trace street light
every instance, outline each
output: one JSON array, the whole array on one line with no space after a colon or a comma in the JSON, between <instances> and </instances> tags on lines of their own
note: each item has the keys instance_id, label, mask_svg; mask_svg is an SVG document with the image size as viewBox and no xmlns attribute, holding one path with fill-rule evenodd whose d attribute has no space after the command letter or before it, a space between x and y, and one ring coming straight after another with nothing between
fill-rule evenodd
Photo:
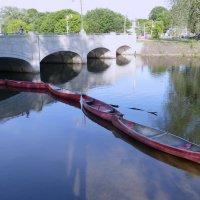
<instances>
[{"instance_id":1,"label":"street light","mask_svg":"<svg viewBox=\"0 0 200 200\"><path fill-rule=\"evenodd\" d=\"M80 0L81 12L81 31L79 32L84 32L84 28L83 19L83 14L82 9L83 11L82 6L82 0Z\"/></svg>"},{"instance_id":2,"label":"street light","mask_svg":"<svg viewBox=\"0 0 200 200\"><path fill-rule=\"evenodd\" d=\"M68 20L72 17L71 13L70 15L66 15L66 29L67 35L69 32L69 27Z\"/></svg>"},{"instance_id":3,"label":"street light","mask_svg":"<svg viewBox=\"0 0 200 200\"><path fill-rule=\"evenodd\" d=\"M127 16L125 14L124 19L124 33L126 33L126 24Z\"/></svg>"}]
</instances>

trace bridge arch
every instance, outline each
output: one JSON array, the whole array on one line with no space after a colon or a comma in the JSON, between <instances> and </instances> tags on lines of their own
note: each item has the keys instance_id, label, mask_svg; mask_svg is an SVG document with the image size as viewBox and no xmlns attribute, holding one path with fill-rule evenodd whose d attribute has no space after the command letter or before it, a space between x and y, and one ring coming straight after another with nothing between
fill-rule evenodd
<instances>
[{"instance_id":1,"label":"bridge arch","mask_svg":"<svg viewBox=\"0 0 200 200\"><path fill-rule=\"evenodd\" d=\"M44 55L40 60L40 62L45 63L69 63L67 64L72 63L82 63L82 59L80 55L72 50L58 49L60 50L54 50L50 52L48 52L48 55Z\"/></svg>"},{"instance_id":2,"label":"bridge arch","mask_svg":"<svg viewBox=\"0 0 200 200\"><path fill-rule=\"evenodd\" d=\"M116 54L119 55L128 55L133 54L133 51L131 47L127 45L122 45L124 46L120 46L116 51Z\"/></svg>"},{"instance_id":3,"label":"bridge arch","mask_svg":"<svg viewBox=\"0 0 200 200\"><path fill-rule=\"evenodd\" d=\"M10 54L9 56L5 55L1 55L0 60L0 71L11 72L35 72L34 66L30 63L30 59L27 59L29 58L14 54Z\"/></svg>"},{"instance_id":4,"label":"bridge arch","mask_svg":"<svg viewBox=\"0 0 200 200\"><path fill-rule=\"evenodd\" d=\"M99 47L99 48L92 49L87 55L87 58L99 58L103 59L108 58L113 58L113 55L111 51L107 48L103 47Z\"/></svg>"}]
</instances>

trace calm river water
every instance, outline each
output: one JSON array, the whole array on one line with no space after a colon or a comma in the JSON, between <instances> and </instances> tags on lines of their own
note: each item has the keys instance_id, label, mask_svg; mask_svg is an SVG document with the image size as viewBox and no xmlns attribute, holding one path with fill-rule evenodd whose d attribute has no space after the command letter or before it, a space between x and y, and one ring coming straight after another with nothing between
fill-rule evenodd
<instances>
[{"instance_id":1,"label":"calm river water","mask_svg":"<svg viewBox=\"0 0 200 200\"><path fill-rule=\"evenodd\" d=\"M74 200L155 200L163 200L186 199L199 200L200 194L200 165L154 150L126 136L108 123L82 111L79 104L67 104L60 102L45 94L14 91L6 91L0 90L0 199L5 200ZM125 118L153 127L166 130L196 143L200 145L200 60L196 59L169 57L120 57L115 60L100 61L90 60L87 66L76 65L70 66L61 65L41 64L41 75L25 74L1 73L0 78L33 81L42 81L52 83L60 87L87 94L111 104L119 105L119 110L125 114Z\"/></svg>"}]
</instances>

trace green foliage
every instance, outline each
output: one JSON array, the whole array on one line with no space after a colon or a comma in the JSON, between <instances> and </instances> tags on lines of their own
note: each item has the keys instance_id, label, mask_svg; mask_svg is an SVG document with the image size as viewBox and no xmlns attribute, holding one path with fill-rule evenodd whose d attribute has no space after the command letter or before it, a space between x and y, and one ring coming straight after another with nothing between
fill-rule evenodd
<instances>
[{"instance_id":1,"label":"green foliage","mask_svg":"<svg viewBox=\"0 0 200 200\"><path fill-rule=\"evenodd\" d=\"M188 22L188 27L190 28L191 32L196 33L200 33L200 0L194 0L191 2L191 6L189 11Z\"/></svg>"},{"instance_id":2,"label":"green foliage","mask_svg":"<svg viewBox=\"0 0 200 200\"><path fill-rule=\"evenodd\" d=\"M187 27L188 23L189 11L191 6L191 2L194 0L167 0L170 2L171 6L171 10L170 10L172 18L172 22L173 26L182 27Z\"/></svg>"},{"instance_id":3,"label":"green foliage","mask_svg":"<svg viewBox=\"0 0 200 200\"><path fill-rule=\"evenodd\" d=\"M139 19L137 20L136 33L138 35L144 35L144 31L146 35L147 34L152 35L152 36L154 39L158 39L160 36L164 31L164 26L163 21L155 21L144 19Z\"/></svg>"},{"instance_id":4,"label":"green foliage","mask_svg":"<svg viewBox=\"0 0 200 200\"><path fill-rule=\"evenodd\" d=\"M69 33L72 32L80 32L81 24L81 22L80 15L74 14L73 16L72 14L68 21L69 29ZM60 19L55 25L54 32L57 33L62 33L66 32L66 19Z\"/></svg>"},{"instance_id":5,"label":"green foliage","mask_svg":"<svg viewBox=\"0 0 200 200\"><path fill-rule=\"evenodd\" d=\"M23 26L25 31L35 31L41 33L62 33L66 32L66 15L70 16L68 20L69 32L80 32L81 24L80 14L70 9L57 11L58 12L49 12L41 13L34 9L29 9L27 10L23 9L19 9L15 7L5 7L0 9L0 17L3 22L3 31L8 32L12 32L18 29L19 24ZM107 9L97 9L87 13L84 17L84 27L87 32L105 33L110 32L123 32L124 26L124 16L120 14ZM126 22L126 29L128 30L131 26L131 21L127 19ZM17 20L15 25L13 20Z\"/></svg>"},{"instance_id":6,"label":"green foliage","mask_svg":"<svg viewBox=\"0 0 200 200\"><path fill-rule=\"evenodd\" d=\"M26 24L26 23L21 20L17 19L13 20L11 20L6 28L5 32L6 31L8 33L15 33L19 32L20 26L23 26L24 30L24 32L28 32L30 30L30 26Z\"/></svg>"},{"instance_id":7,"label":"green foliage","mask_svg":"<svg viewBox=\"0 0 200 200\"><path fill-rule=\"evenodd\" d=\"M40 17L39 16L35 23L35 31L45 33L51 33L56 32L56 33L60 32L61 33L66 32L66 16L68 15L72 15L72 16L69 20L70 22L70 20L74 22L74 24L71 24L71 28L73 30L77 30L77 27L80 26L76 23L80 23L77 19L77 12L70 10L63 10L59 11L51 13L46 13L42 14ZM72 20L74 17L74 21ZM72 27L73 25L74 27L73 29Z\"/></svg>"},{"instance_id":8,"label":"green foliage","mask_svg":"<svg viewBox=\"0 0 200 200\"><path fill-rule=\"evenodd\" d=\"M161 6L157 7L154 7L151 11L149 15L149 20L158 21L162 21L164 26L164 31L165 33L167 29L171 27L172 21L170 11L169 11L165 8Z\"/></svg>"},{"instance_id":9,"label":"green foliage","mask_svg":"<svg viewBox=\"0 0 200 200\"><path fill-rule=\"evenodd\" d=\"M86 13L85 19L87 22L87 26L86 30L87 32L100 33L119 32L123 32L124 30L124 16L118 13L112 11L108 9L96 9ZM130 28L131 24L130 20L127 20L126 27L128 29Z\"/></svg>"},{"instance_id":10,"label":"green foliage","mask_svg":"<svg viewBox=\"0 0 200 200\"><path fill-rule=\"evenodd\" d=\"M169 1L171 4L171 13L173 17L173 25L179 27L186 27L192 32L198 34L200 33L200 0L169 0Z\"/></svg>"},{"instance_id":11,"label":"green foliage","mask_svg":"<svg viewBox=\"0 0 200 200\"><path fill-rule=\"evenodd\" d=\"M158 39L163 32L164 28L164 26L163 21L157 21L155 22L154 22L153 37L154 39Z\"/></svg>"}]
</instances>

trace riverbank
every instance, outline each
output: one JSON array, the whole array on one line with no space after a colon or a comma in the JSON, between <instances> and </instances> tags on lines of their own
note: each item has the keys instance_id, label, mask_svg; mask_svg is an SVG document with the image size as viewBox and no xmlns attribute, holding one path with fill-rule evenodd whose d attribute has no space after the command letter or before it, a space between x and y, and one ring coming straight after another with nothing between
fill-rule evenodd
<instances>
[{"instance_id":1,"label":"riverbank","mask_svg":"<svg viewBox=\"0 0 200 200\"><path fill-rule=\"evenodd\" d=\"M158 40L137 40L136 47L136 54L139 55L160 56L164 55L165 56L180 56L184 57L185 56L200 57L200 42L198 41L193 40L183 41L176 41Z\"/></svg>"}]
</instances>

